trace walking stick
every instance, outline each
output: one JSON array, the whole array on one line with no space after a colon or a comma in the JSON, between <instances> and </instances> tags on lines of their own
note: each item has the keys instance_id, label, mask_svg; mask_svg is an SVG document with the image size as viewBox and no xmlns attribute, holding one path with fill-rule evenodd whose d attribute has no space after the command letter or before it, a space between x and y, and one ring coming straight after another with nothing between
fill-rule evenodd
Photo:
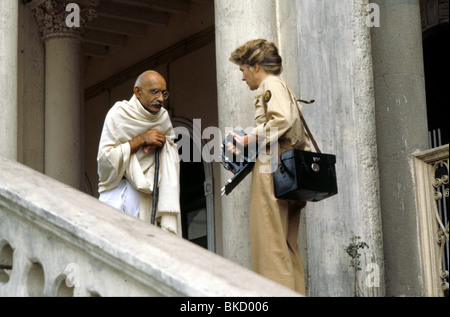
<instances>
[{"instance_id":1,"label":"walking stick","mask_svg":"<svg viewBox=\"0 0 450 317\"><path fill-rule=\"evenodd\" d=\"M151 224L155 224L156 209L158 200L159 188L158 184L159 176L159 164L160 148L157 148L155 152L155 166L154 183L153 194L152 205Z\"/></svg>"}]
</instances>

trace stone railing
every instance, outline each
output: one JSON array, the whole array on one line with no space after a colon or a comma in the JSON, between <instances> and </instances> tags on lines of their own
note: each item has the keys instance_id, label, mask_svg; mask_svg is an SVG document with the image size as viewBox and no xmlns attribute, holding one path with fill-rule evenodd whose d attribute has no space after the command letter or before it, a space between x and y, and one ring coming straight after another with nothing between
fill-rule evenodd
<instances>
[{"instance_id":1,"label":"stone railing","mask_svg":"<svg viewBox=\"0 0 450 317\"><path fill-rule=\"evenodd\" d=\"M5 296L295 296L299 295L211 252L101 203L96 199L22 165L0 156L0 297Z\"/></svg>"}]
</instances>

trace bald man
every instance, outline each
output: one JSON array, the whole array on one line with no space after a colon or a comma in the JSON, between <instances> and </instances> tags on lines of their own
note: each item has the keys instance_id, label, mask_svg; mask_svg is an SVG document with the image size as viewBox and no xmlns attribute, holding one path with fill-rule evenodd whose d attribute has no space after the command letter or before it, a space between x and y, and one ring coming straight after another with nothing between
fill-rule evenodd
<instances>
[{"instance_id":1,"label":"bald man","mask_svg":"<svg viewBox=\"0 0 450 317\"><path fill-rule=\"evenodd\" d=\"M181 229L179 195L179 160L174 131L167 111L163 107L164 101L168 99L169 94L166 88L166 81L160 74L154 71L146 71L137 78L134 88L134 94L130 100L118 102L111 108L106 116L100 141L97 159L99 180L99 200L107 204L145 221L150 222L152 206L152 195L154 187L155 159L155 150L160 149L159 195L156 213L157 224L164 230L181 236Z\"/></svg>"}]
</instances>

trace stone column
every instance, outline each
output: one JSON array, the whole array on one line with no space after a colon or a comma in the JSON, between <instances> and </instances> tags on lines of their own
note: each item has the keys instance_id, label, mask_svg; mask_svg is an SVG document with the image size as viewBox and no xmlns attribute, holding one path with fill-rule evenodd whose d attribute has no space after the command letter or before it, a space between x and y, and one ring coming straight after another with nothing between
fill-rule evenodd
<instances>
[{"instance_id":1,"label":"stone column","mask_svg":"<svg viewBox=\"0 0 450 317\"><path fill-rule=\"evenodd\" d=\"M301 96L306 99L316 99L315 104L303 106L306 121L323 152L335 154L337 159L336 168L339 194L316 203L309 203L306 208L306 219L308 251L308 296L384 296L384 264L379 191L379 178L377 161L376 125L371 50L370 29L365 25L369 0L342 0L338 1L316 0L314 1L296 1L292 9L298 13L297 26L299 51L298 70L300 77ZM353 236L360 236L359 242L365 242L369 247L358 251L361 255L359 271L350 266L351 257L345 251Z\"/></svg>"},{"instance_id":2,"label":"stone column","mask_svg":"<svg viewBox=\"0 0 450 317\"><path fill-rule=\"evenodd\" d=\"M380 177L383 181L380 189L382 210L386 273L386 296L422 296L421 275L419 259L414 178L412 154L418 150L428 149L427 118L421 28L420 9L419 0L404 1L388 0L376 0L380 13L380 27L372 28L372 33L377 123L377 133Z\"/></svg>"},{"instance_id":3,"label":"stone column","mask_svg":"<svg viewBox=\"0 0 450 317\"><path fill-rule=\"evenodd\" d=\"M17 115L18 111L17 106L17 61L18 39L18 0L1 0L0 5L0 97L0 154L12 160L17 160Z\"/></svg>"},{"instance_id":4,"label":"stone column","mask_svg":"<svg viewBox=\"0 0 450 317\"><path fill-rule=\"evenodd\" d=\"M218 103L219 126L223 134L232 128L245 128L254 126L254 93L249 90L245 82L241 81L242 75L238 67L228 60L233 50L248 40L263 38L278 43L276 17L276 1L270 0L215 0L216 44ZM222 214L223 252L225 257L249 268L252 267L249 237L249 220L250 174L230 195L222 197ZM232 176L226 169L221 169L221 181L223 185Z\"/></svg>"},{"instance_id":5,"label":"stone column","mask_svg":"<svg viewBox=\"0 0 450 317\"><path fill-rule=\"evenodd\" d=\"M81 32L85 23L95 16L94 7L97 1L77 1L74 8L66 7L72 1L36 0L29 5L34 12L43 36L46 52L45 87L45 174L73 187L81 189L83 176L82 163L81 112L83 100L81 81ZM72 14L73 18L68 20L68 14ZM76 22L79 17L79 23Z\"/></svg>"}]
</instances>

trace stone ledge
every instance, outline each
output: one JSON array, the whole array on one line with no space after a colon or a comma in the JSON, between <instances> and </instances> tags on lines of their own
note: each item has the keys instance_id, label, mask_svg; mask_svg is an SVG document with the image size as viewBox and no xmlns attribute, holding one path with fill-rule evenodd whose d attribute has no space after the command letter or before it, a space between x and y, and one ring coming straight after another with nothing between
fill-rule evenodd
<instances>
[{"instance_id":1,"label":"stone ledge","mask_svg":"<svg viewBox=\"0 0 450 317\"><path fill-rule=\"evenodd\" d=\"M159 229L103 204L96 199L20 164L0 156L0 163L3 168L0 172L0 217L0 241L7 241L14 251L14 262L9 282L0 283L0 296L26 296L25 286L12 284L23 284L27 279L27 269L41 265L44 277L43 296L57 296L57 281L62 282L68 264L75 264L80 267L79 278L79 286L75 286L74 295L85 296L91 294L106 296L264 296L272 297L299 296L301 295L264 278L253 272L183 239L171 235ZM20 267L22 272L13 274Z\"/></svg>"}]
</instances>

